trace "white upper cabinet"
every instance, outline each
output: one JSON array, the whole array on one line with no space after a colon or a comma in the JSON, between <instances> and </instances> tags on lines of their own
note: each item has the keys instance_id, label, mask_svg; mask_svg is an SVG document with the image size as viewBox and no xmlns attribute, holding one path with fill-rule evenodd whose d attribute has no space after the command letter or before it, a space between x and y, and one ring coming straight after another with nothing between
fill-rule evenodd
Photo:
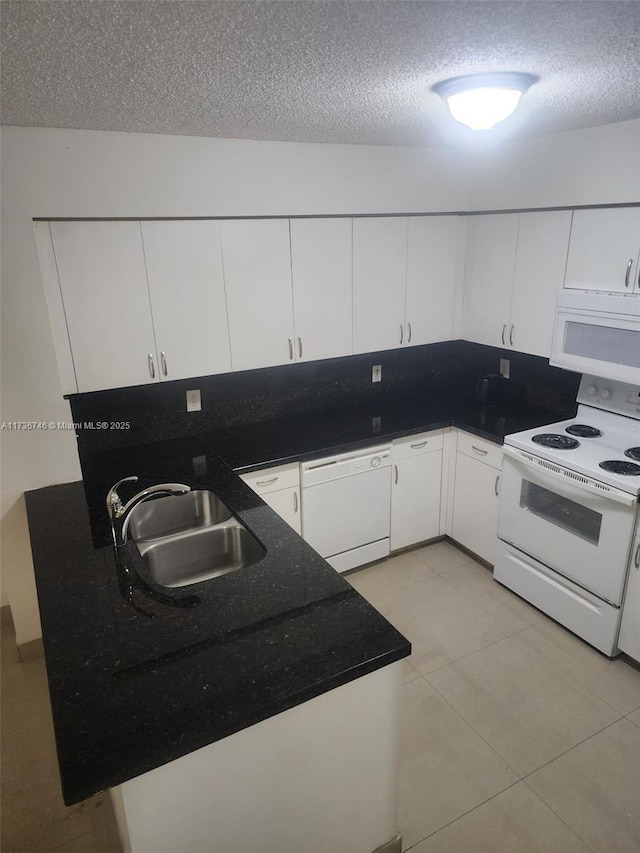
<instances>
[{"instance_id":1,"label":"white upper cabinet","mask_svg":"<svg viewBox=\"0 0 640 853\"><path fill-rule=\"evenodd\" d=\"M158 365L139 222L109 221L87 222L51 222L51 230L59 279L79 392L100 390L159 381Z\"/></svg>"},{"instance_id":2,"label":"white upper cabinet","mask_svg":"<svg viewBox=\"0 0 640 853\"><path fill-rule=\"evenodd\" d=\"M231 349L232 366L234 371L289 363L294 361L294 335L289 227L289 219L266 219L262 220L227 220L220 223Z\"/></svg>"},{"instance_id":3,"label":"white upper cabinet","mask_svg":"<svg viewBox=\"0 0 640 853\"><path fill-rule=\"evenodd\" d=\"M362 353L396 348L404 344L407 244L407 219L403 217L361 217L353 219L353 353Z\"/></svg>"},{"instance_id":4,"label":"white upper cabinet","mask_svg":"<svg viewBox=\"0 0 640 853\"><path fill-rule=\"evenodd\" d=\"M215 221L146 221L142 222L144 249L161 379L171 380L225 372L231 370L231 365L219 223Z\"/></svg>"},{"instance_id":5,"label":"white upper cabinet","mask_svg":"<svg viewBox=\"0 0 640 853\"><path fill-rule=\"evenodd\" d=\"M479 215L471 225L465 277L463 309L463 338L496 347L502 347L545 357L550 356L557 295L562 286L566 262L571 216L571 211Z\"/></svg>"},{"instance_id":6,"label":"white upper cabinet","mask_svg":"<svg viewBox=\"0 0 640 853\"><path fill-rule=\"evenodd\" d=\"M465 276L463 311L463 335L465 339L492 346L507 345L519 218L518 214L474 216L470 229L470 237Z\"/></svg>"},{"instance_id":7,"label":"white upper cabinet","mask_svg":"<svg viewBox=\"0 0 640 853\"><path fill-rule=\"evenodd\" d=\"M549 358L551 351L557 297L563 283L571 219L571 210L550 212L536 212L520 214L512 301L508 337L508 343L515 350Z\"/></svg>"},{"instance_id":8,"label":"white upper cabinet","mask_svg":"<svg viewBox=\"0 0 640 853\"><path fill-rule=\"evenodd\" d=\"M640 292L640 208L588 209L574 211L565 281L565 287L607 291Z\"/></svg>"},{"instance_id":9,"label":"white upper cabinet","mask_svg":"<svg viewBox=\"0 0 640 853\"><path fill-rule=\"evenodd\" d=\"M404 344L417 345L452 339L457 277L461 253L460 236L463 225L459 216L422 216L408 218L406 312Z\"/></svg>"},{"instance_id":10,"label":"white upper cabinet","mask_svg":"<svg viewBox=\"0 0 640 853\"><path fill-rule=\"evenodd\" d=\"M295 335L295 357L299 362L348 355L352 353L352 220L348 218L319 218L315 219L292 219L290 223L291 231L291 257Z\"/></svg>"}]
</instances>

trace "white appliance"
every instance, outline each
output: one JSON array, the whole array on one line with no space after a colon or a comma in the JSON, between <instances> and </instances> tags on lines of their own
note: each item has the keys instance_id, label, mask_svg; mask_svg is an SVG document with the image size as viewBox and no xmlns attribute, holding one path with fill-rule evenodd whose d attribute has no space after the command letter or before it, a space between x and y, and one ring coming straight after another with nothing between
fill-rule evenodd
<instances>
[{"instance_id":1,"label":"white appliance","mask_svg":"<svg viewBox=\"0 0 640 853\"><path fill-rule=\"evenodd\" d=\"M640 385L640 294L612 293L572 290L562 290L558 297L555 326L550 364L577 372L592 374L618 381Z\"/></svg>"},{"instance_id":2,"label":"white appliance","mask_svg":"<svg viewBox=\"0 0 640 853\"><path fill-rule=\"evenodd\" d=\"M506 436L498 524L499 538L494 577L609 656L616 654L621 608L638 517L640 489L640 387L584 375L578 393L578 410L576 418Z\"/></svg>"},{"instance_id":3,"label":"white appliance","mask_svg":"<svg viewBox=\"0 0 640 853\"><path fill-rule=\"evenodd\" d=\"M386 445L355 452L342 454L301 464L302 510L303 538L338 571L342 572L389 555L391 483L391 446Z\"/></svg>"}]
</instances>

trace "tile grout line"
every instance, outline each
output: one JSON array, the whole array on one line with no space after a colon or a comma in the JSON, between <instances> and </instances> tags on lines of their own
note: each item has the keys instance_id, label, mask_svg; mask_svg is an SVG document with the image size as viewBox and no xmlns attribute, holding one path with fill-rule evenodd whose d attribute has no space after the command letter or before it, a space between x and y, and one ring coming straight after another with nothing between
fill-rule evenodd
<instances>
[{"instance_id":1,"label":"tile grout line","mask_svg":"<svg viewBox=\"0 0 640 853\"><path fill-rule=\"evenodd\" d=\"M534 795L569 829L569 831L573 833L587 849L593 853L598 853L598 851L594 848L581 836L579 832L575 829L557 812L553 806L549 803L536 791L527 783L526 778L521 780Z\"/></svg>"}]
</instances>

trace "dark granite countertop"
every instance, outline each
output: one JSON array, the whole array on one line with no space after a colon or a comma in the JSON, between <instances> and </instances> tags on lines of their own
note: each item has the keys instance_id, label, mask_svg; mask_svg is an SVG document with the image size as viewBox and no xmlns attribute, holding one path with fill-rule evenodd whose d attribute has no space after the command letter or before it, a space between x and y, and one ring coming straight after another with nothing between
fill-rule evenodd
<instances>
[{"instance_id":1,"label":"dark granite countertop","mask_svg":"<svg viewBox=\"0 0 640 853\"><path fill-rule=\"evenodd\" d=\"M29 491L26 498L63 792L68 805L125 781L408 655L411 644L248 488L231 469L245 470L345 450L451 424L499 443L505 434L556 419L552 412L519 408L475 407L451 400L427 398L421 401L397 400L378 407L361 406L247 426L238 429L95 454L82 458L83 482ZM133 474L140 476L136 489L159 482L176 481L215 492L266 548L266 556L251 568L176 590L155 588L133 543L126 547L127 572L115 559L104 502L107 490L119 478ZM153 597L154 589L170 597L171 604Z\"/></svg>"}]
</instances>

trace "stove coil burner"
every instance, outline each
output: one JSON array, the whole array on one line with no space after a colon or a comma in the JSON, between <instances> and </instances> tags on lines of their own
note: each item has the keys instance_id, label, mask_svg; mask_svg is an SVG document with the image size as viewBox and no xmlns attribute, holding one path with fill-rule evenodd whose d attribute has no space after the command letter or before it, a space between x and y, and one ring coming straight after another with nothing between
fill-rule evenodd
<instances>
[{"instance_id":1,"label":"stove coil burner","mask_svg":"<svg viewBox=\"0 0 640 853\"><path fill-rule=\"evenodd\" d=\"M565 450L578 448L580 443L576 439L560 434L545 433L534 435L531 440L535 443L549 448Z\"/></svg>"},{"instance_id":2,"label":"stove coil burner","mask_svg":"<svg viewBox=\"0 0 640 853\"><path fill-rule=\"evenodd\" d=\"M640 462L640 447L633 447L625 450L625 455L629 458L634 460Z\"/></svg>"},{"instance_id":3,"label":"stove coil burner","mask_svg":"<svg viewBox=\"0 0 640 853\"><path fill-rule=\"evenodd\" d=\"M640 465L622 460L607 460L599 463L599 467L606 471L617 474L629 476L636 476L640 475Z\"/></svg>"},{"instance_id":4,"label":"stove coil burner","mask_svg":"<svg viewBox=\"0 0 640 853\"><path fill-rule=\"evenodd\" d=\"M566 428L566 432L571 435L587 438L593 438L602 436L602 431L589 425L579 424L573 424Z\"/></svg>"}]
</instances>

